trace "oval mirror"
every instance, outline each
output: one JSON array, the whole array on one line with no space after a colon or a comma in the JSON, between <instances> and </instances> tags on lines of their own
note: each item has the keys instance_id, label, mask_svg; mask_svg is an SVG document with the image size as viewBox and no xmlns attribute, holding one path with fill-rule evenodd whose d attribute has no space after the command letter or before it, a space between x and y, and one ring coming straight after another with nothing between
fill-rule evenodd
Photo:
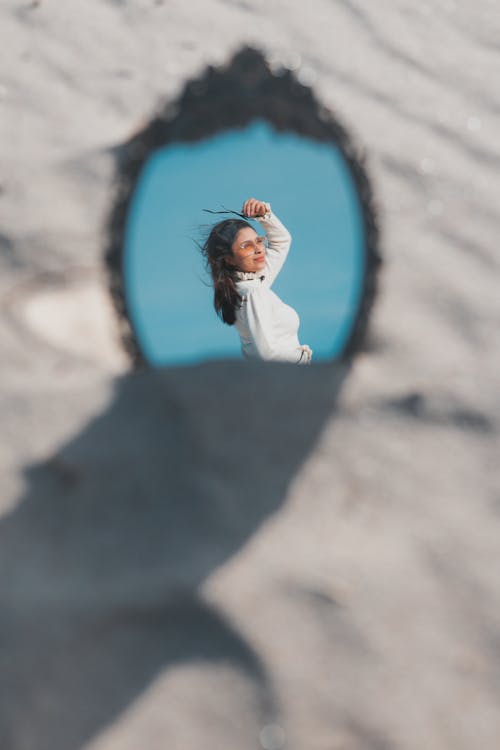
<instances>
[{"instance_id":1,"label":"oval mirror","mask_svg":"<svg viewBox=\"0 0 500 750\"><path fill-rule=\"evenodd\" d=\"M273 284L273 291L300 315L299 340L312 348L314 363L348 357L362 344L375 291L376 273L379 262L377 243L378 236L371 190L365 168L343 126L317 102L311 90L297 81L293 73L284 69L272 72L262 54L247 48L236 55L226 68L208 71L199 81L189 83L179 101L169 106L120 150L118 195L111 217L111 242L108 258L112 272L112 291L124 325L124 343L135 362L157 366L194 363L202 360L241 357L241 341L235 326L224 325L214 312L212 282L199 249L214 223L233 214L210 215L203 210L240 212L244 201L251 196L266 202L292 235L291 248L283 268ZM259 234L264 234L257 221L248 220Z\"/></svg>"}]
</instances>

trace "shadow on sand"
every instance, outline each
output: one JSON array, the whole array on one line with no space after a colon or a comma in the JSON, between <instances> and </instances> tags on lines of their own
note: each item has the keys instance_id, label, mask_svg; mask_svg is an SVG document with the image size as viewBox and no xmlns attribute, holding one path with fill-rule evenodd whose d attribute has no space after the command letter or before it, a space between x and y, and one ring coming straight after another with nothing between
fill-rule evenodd
<instances>
[{"instance_id":1,"label":"shadow on sand","mask_svg":"<svg viewBox=\"0 0 500 750\"><path fill-rule=\"evenodd\" d=\"M5 750L75 750L91 739L141 694L154 678L171 665L187 660L225 660L257 684L262 722L271 721L276 708L264 664L231 624L204 602L197 590L206 577L239 549L269 516L279 510L286 498L288 486L312 448L332 410L347 367L335 365L308 367L236 363L205 364L195 368L145 372L117 380L112 404L47 462L27 470L28 490L13 513L0 524L0 662L0 746Z\"/></svg>"}]
</instances>

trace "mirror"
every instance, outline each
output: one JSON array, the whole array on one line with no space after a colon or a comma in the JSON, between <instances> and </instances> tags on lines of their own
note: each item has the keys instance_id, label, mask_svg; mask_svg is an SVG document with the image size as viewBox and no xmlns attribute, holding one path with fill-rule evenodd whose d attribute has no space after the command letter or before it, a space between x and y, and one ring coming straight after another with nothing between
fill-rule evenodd
<instances>
[{"instance_id":1,"label":"mirror","mask_svg":"<svg viewBox=\"0 0 500 750\"><path fill-rule=\"evenodd\" d=\"M299 342L310 345L315 363L348 357L361 345L374 296L376 270L379 262L376 224L368 178L345 130L324 110L320 108L309 89L297 83L291 71L271 72L261 53L247 49L239 53L225 70L209 70L204 79L188 86L179 104L167 109L125 147L119 171L119 194L111 220L112 242L108 257L112 271L112 291L124 324L124 342L135 362L155 366L192 364L206 359L241 358L241 342L235 326L224 325L214 311L212 282L199 248L213 224L232 215L213 216L202 209L241 211L244 200L251 196L270 203L273 211L293 236L287 259L272 289L300 315ZM258 222L249 220L256 232L264 234Z\"/></svg>"}]
</instances>

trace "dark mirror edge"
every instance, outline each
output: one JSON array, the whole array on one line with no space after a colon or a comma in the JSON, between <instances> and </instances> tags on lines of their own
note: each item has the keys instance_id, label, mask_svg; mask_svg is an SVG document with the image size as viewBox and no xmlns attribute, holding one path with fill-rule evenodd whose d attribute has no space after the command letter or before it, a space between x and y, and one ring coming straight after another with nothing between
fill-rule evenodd
<instances>
[{"instance_id":1,"label":"dark mirror edge","mask_svg":"<svg viewBox=\"0 0 500 750\"><path fill-rule=\"evenodd\" d=\"M112 206L106 226L107 243L105 254L109 289L118 318L121 342L134 369L152 367L141 350L127 305L123 271L123 252L128 210L137 180L145 163L153 152L169 144L196 142L227 130L241 129L258 119L264 119L280 132L292 132L321 142L332 143L339 148L350 170L361 203L365 240L365 269L359 307L349 336L340 355L331 359L332 363L349 364L355 354L366 348L370 314L377 294L378 272L381 261L379 246L380 233L377 207L367 170L365 154L334 113L319 102L311 88L301 83L292 71L284 67L272 70L263 52L251 47L244 47L225 65L219 68L208 66L200 77L188 82L177 99L164 105L156 115L127 141L115 150L116 167Z\"/></svg>"}]
</instances>

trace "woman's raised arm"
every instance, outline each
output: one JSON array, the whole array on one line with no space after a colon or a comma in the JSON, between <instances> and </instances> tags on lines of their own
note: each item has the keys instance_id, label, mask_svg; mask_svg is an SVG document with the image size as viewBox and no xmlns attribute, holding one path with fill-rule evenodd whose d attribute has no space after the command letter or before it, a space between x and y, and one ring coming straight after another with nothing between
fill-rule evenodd
<instances>
[{"instance_id":1,"label":"woman's raised arm","mask_svg":"<svg viewBox=\"0 0 500 750\"><path fill-rule=\"evenodd\" d=\"M280 271L285 261L289 251L292 239L290 233L278 218L272 211L270 203L251 198L244 202L242 213L250 218L254 218L261 224L265 231L268 238L268 249L266 255L266 283L270 286Z\"/></svg>"}]
</instances>

